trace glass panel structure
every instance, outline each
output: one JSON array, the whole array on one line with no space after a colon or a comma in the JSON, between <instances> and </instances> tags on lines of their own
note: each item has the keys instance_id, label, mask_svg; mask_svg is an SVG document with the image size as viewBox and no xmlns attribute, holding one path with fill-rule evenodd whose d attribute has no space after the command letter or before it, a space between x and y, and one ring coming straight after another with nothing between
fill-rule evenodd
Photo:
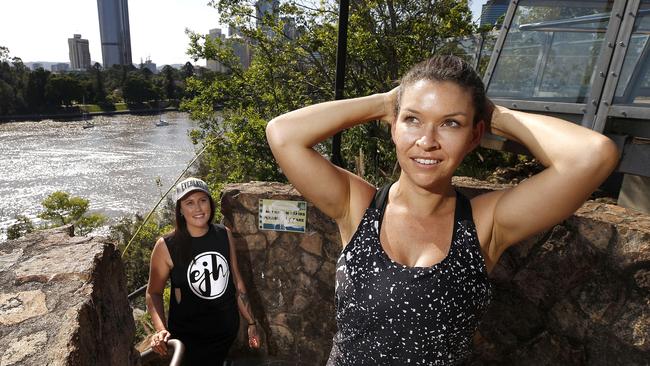
<instances>
[{"instance_id":1,"label":"glass panel structure","mask_svg":"<svg viewBox=\"0 0 650 366\"><path fill-rule=\"evenodd\" d=\"M561 102L570 103L585 103L594 77L594 70L602 48L612 7L613 1L586 1L522 0L518 6L488 88L488 95L493 98L502 98Z\"/></svg>"},{"instance_id":2,"label":"glass panel structure","mask_svg":"<svg viewBox=\"0 0 650 366\"><path fill-rule=\"evenodd\" d=\"M635 22L630 41L628 46L616 91L614 100L614 104L650 107L650 0L644 0L641 3Z\"/></svg>"},{"instance_id":3,"label":"glass panel structure","mask_svg":"<svg viewBox=\"0 0 650 366\"><path fill-rule=\"evenodd\" d=\"M495 31L483 34L483 42L480 54L478 63L476 69L480 76L485 74L485 73L494 49L495 44L499 33Z\"/></svg>"},{"instance_id":4,"label":"glass panel structure","mask_svg":"<svg viewBox=\"0 0 650 366\"><path fill-rule=\"evenodd\" d=\"M480 44L480 36L478 35L469 36L460 38L453 38L447 39L441 48L434 53L441 54L451 54L460 57L470 64L474 65L476 60L476 52Z\"/></svg>"},{"instance_id":5,"label":"glass panel structure","mask_svg":"<svg viewBox=\"0 0 650 366\"><path fill-rule=\"evenodd\" d=\"M451 54L462 58L475 67L479 75L483 75L485 72L494 48L498 35L498 31L493 31L460 38L448 38L439 49L433 52L437 54Z\"/></svg>"}]
</instances>

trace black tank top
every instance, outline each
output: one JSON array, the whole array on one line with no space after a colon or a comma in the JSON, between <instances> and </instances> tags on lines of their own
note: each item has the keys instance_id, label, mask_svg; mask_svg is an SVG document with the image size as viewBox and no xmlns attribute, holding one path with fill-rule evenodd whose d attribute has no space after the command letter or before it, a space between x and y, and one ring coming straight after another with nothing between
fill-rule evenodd
<instances>
[{"instance_id":1,"label":"black tank top","mask_svg":"<svg viewBox=\"0 0 650 366\"><path fill-rule=\"evenodd\" d=\"M391 260L381 246L379 234L390 185L379 190L363 217L354 235L339 257L336 273L336 318L338 330L333 340L333 346L327 365L456 365L465 360L471 351L472 337L489 303L491 289L474 224L469 200L457 191L453 235L448 255L440 262L430 267L408 267Z\"/></svg>"},{"instance_id":2,"label":"black tank top","mask_svg":"<svg viewBox=\"0 0 650 366\"><path fill-rule=\"evenodd\" d=\"M230 268L230 251L227 232L223 225L211 225L208 231L204 236L191 239L191 258L189 263L183 263L178 248L172 237L165 237L165 242L167 246L174 266L171 272L171 287L168 326L173 338L185 337L218 340L231 338L237 331L239 323L234 284ZM176 298L176 289L180 290L180 302Z\"/></svg>"}]
</instances>

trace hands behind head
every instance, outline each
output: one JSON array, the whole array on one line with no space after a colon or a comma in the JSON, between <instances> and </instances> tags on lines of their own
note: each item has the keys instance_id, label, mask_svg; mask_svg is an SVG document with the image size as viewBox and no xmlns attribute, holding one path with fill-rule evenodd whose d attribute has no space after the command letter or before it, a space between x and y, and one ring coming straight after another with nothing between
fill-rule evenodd
<instances>
[{"instance_id":1,"label":"hands behind head","mask_svg":"<svg viewBox=\"0 0 650 366\"><path fill-rule=\"evenodd\" d=\"M485 100L484 111L482 118L484 122L485 126L485 132L489 133L493 133L491 129L493 115L496 111L498 113L496 105L488 98L486 96Z\"/></svg>"},{"instance_id":2,"label":"hands behind head","mask_svg":"<svg viewBox=\"0 0 650 366\"><path fill-rule=\"evenodd\" d=\"M150 345L153 351L163 356L167 354L167 347L166 342L170 339L171 335L168 330L162 330L153 334Z\"/></svg>"},{"instance_id":3,"label":"hands behind head","mask_svg":"<svg viewBox=\"0 0 650 366\"><path fill-rule=\"evenodd\" d=\"M392 124L395 119L396 119L397 115L397 109L398 95L400 87L399 85L391 90L383 94L384 96L384 113L380 119L382 121Z\"/></svg>"}]
</instances>

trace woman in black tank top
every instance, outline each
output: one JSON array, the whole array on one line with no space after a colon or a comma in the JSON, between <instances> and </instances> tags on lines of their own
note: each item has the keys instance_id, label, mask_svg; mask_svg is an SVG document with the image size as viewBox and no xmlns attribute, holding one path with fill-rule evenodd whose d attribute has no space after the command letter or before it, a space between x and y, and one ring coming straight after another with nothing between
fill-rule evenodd
<instances>
[{"instance_id":1,"label":"woman in black tank top","mask_svg":"<svg viewBox=\"0 0 650 366\"><path fill-rule=\"evenodd\" d=\"M496 107L487 99L481 79L467 63L455 56L436 56L411 68L393 91L363 97L318 104L287 113L272 120L266 128L268 141L280 167L294 186L318 208L337 222L344 245L336 270L336 320L338 325L328 365L453 365L462 363L471 350L471 339L489 303L490 289L487 275L507 247L559 222L574 212L613 170L618 160L617 148L609 139L597 133L560 119ZM485 131L523 144L547 169L512 188L480 195L470 200L455 192L451 182L454 172L468 153L478 146ZM353 173L335 166L312 147L342 130L373 120L388 121L401 171L396 182L379 190Z\"/></svg>"},{"instance_id":2,"label":"woman in black tank top","mask_svg":"<svg viewBox=\"0 0 650 366\"><path fill-rule=\"evenodd\" d=\"M156 332L151 339L151 346L156 353L166 354L166 341L172 338L180 339L186 347L183 365L206 365L221 366L239 329L239 312L248 322L249 347L259 348L259 338L255 322L237 264L236 254L229 229L222 225L211 224L214 214L214 202L204 181L196 178L189 178L176 185L176 227L175 231L158 240L152 252L149 279L146 295L147 305ZM171 279L169 314L168 323L165 319L162 295L167 279Z\"/></svg>"}]
</instances>

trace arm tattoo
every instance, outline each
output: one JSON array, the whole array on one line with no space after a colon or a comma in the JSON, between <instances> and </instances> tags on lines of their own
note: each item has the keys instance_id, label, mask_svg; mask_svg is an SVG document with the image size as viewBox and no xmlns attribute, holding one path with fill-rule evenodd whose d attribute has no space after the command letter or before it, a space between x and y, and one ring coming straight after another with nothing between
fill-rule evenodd
<instances>
[{"instance_id":1,"label":"arm tattoo","mask_svg":"<svg viewBox=\"0 0 650 366\"><path fill-rule=\"evenodd\" d=\"M240 300L245 304L243 305L248 305L249 303L248 297L246 293L244 292L239 292L239 295L238 293Z\"/></svg>"}]
</instances>

